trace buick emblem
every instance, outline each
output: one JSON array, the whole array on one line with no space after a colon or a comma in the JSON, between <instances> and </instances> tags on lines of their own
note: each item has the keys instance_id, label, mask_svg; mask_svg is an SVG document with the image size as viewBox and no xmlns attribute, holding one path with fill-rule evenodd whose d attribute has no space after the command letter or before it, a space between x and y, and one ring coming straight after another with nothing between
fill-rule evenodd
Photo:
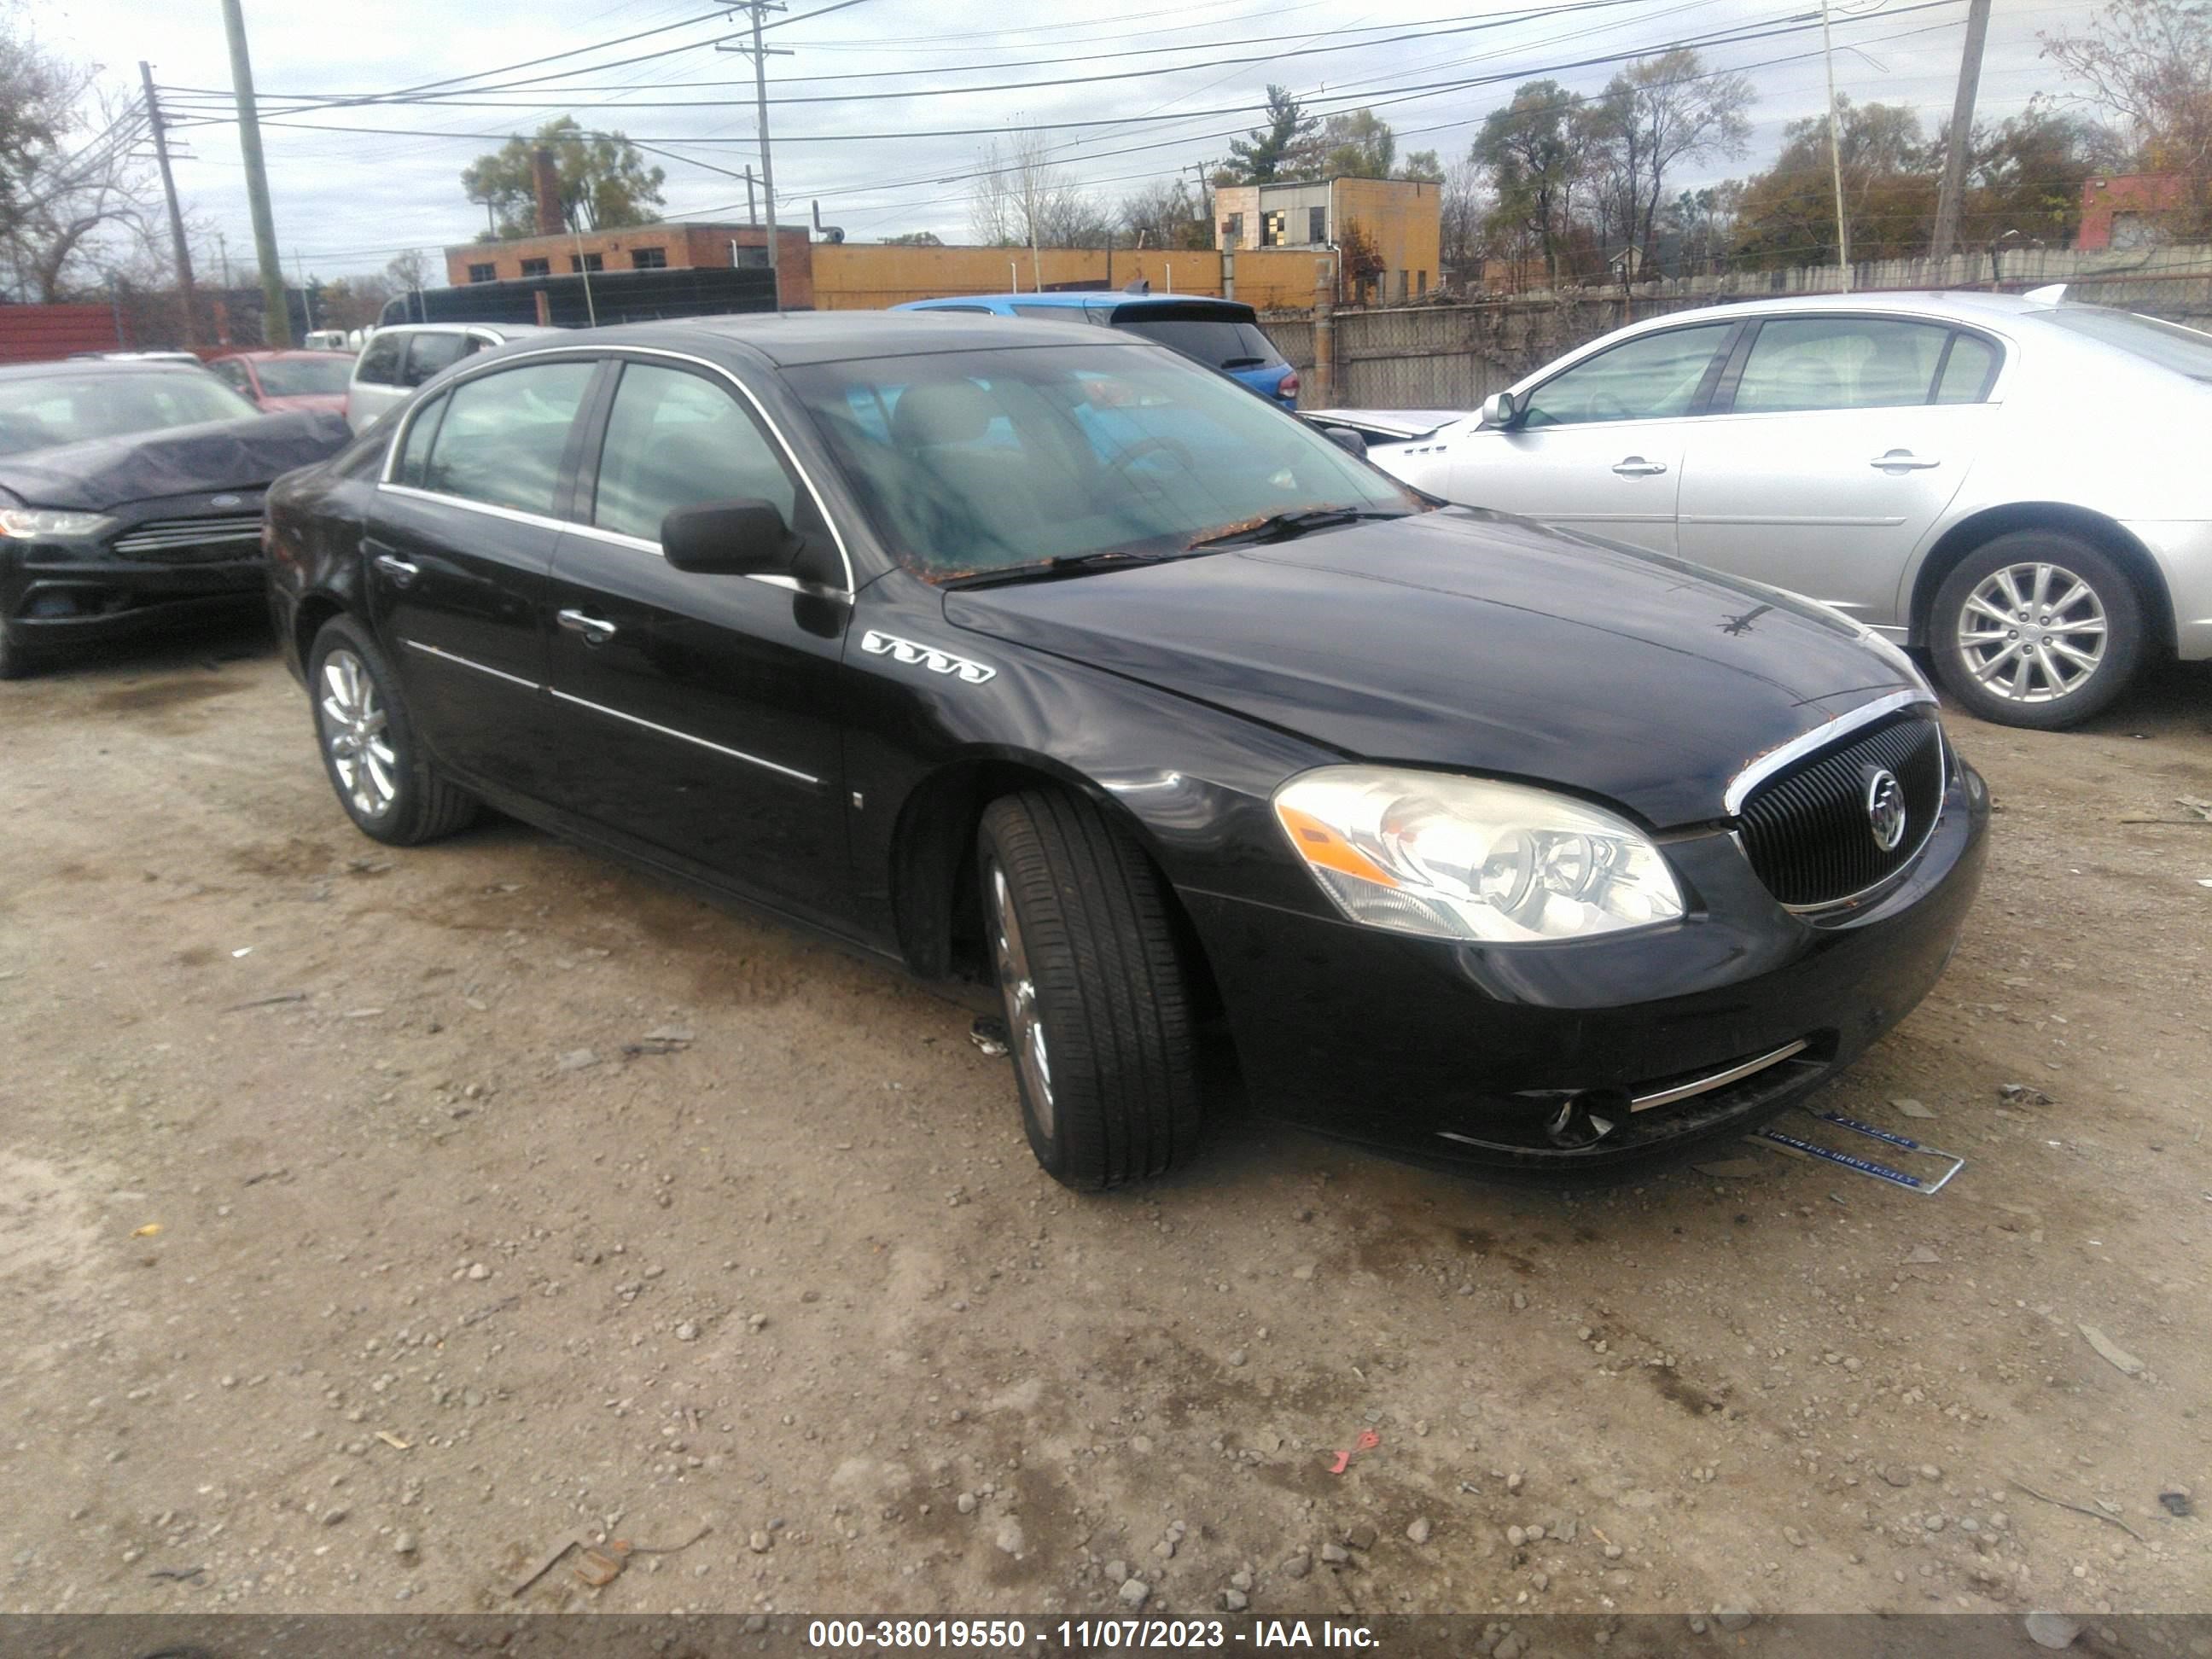
<instances>
[{"instance_id":1,"label":"buick emblem","mask_svg":"<svg viewBox=\"0 0 2212 1659\"><path fill-rule=\"evenodd\" d=\"M1875 844L1884 853L1894 852L1903 841L1907 825L1907 813L1901 786L1894 773L1884 768L1871 771L1867 779L1865 799L1869 830Z\"/></svg>"}]
</instances>

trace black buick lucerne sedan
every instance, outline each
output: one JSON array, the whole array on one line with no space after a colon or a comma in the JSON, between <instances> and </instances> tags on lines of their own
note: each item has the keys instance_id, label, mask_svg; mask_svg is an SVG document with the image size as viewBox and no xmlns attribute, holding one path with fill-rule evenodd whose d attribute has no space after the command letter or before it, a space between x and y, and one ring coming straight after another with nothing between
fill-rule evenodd
<instances>
[{"instance_id":1,"label":"black buick lucerne sedan","mask_svg":"<svg viewBox=\"0 0 2212 1659\"><path fill-rule=\"evenodd\" d=\"M1079 326L870 313L641 325L477 356L325 464L287 476L270 495L273 605L339 803L368 836L411 844L458 830L482 804L811 926L920 975L997 981L1029 1141L1049 1174L1083 1188L1161 1173L1193 1152L1207 1109L1200 1045L1224 1035L1259 1109L1404 1153L1534 1171L1597 1170L1741 1131L1812 1090L1911 1009L1942 972L1978 883L1988 805L1910 660L1832 611L1691 566L1418 495L1281 410L1153 343Z\"/></svg>"}]
</instances>

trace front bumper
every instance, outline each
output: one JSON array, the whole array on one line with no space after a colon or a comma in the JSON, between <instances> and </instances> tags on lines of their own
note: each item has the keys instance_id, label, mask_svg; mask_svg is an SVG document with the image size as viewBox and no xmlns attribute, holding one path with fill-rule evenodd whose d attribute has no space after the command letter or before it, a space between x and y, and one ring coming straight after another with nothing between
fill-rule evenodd
<instances>
[{"instance_id":1,"label":"front bumper","mask_svg":"<svg viewBox=\"0 0 2212 1659\"><path fill-rule=\"evenodd\" d=\"M266 562L256 542L229 534L198 546L185 541L151 555L118 550L115 542L146 533L149 526L190 524L198 501L153 502L125 514L97 540L0 538L0 620L27 651L46 655L66 650L70 642L126 636L257 601L266 586ZM259 509L258 492L228 495L218 523L231 523Z\"/></svg>"},{"instance_id":2,"label":"front bumper","mask_svg":"<svg viewBox=\"0 0 2212 1659\"><path fill-rule=\"evenodd\" d=\"M1423 940L1212 894L1183 893L1222 994L1252 1101L1260 1110L1409 1158L1535 1173L1599 1171L1691 1150L1771 1118L1844 1066L1919 1003L1943 971L1979 882L1988 817L1986 786L1962 761L1953 770L1940 823L1901 882L1865 908L1814 922L1783 909L1759 884L1729 834L1706 834L1668 843L1668 854L1697 900L1683 923L1611 939L1510 949ZM1570 1138L1587 1135L1592 1114L1614 1127L1587 1144L1561 1145L1548 1126L1569 1103L1585 1108ZM1805 1046L1723 1084L1711 1079L1802 1042Z\"/></svg>"}]
</instances>

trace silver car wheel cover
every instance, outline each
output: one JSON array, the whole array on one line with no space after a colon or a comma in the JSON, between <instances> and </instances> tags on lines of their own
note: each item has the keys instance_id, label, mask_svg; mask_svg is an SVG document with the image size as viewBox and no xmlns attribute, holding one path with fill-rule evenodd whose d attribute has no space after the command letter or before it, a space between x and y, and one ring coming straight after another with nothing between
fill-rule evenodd
<instances>
[{"instance_id":1,"label":"silver car wheel cover","mask_svg":"<svg viewBox=\"0 0 2212 1659\"><path fill-rule=\"evenodd\" d=\"M2092 585L2063 566L2042 561L2004 566L1978 582L1956 617L1956 646L1967 672L1985 691L2005 701L2032 704L2056 702L2080 690L2100 669L2106 652L2109 623L2101 601Z\"/></svg>"},{"instance_id":2,"label":"silver car wheel cover","mask_svg":"<svg viewBox=\"0 0 2212 1659\"><path fill-rule=\"evenodd\" d=\"M994 953L1009 1030L1009 1041L1041 1133L1048 1140L1054 1136L1055 1117L1048 1036L1022 934L1003 869L994 860L989 871Z\"/></svg>"},{"instance_id":3,"label":"silver car wheel cover","mask_svg":"<svg viewBox=\"0 0 2212 1659\"><path fill-rule=\"evenodd\" d=\"M353 653L342 647L332 651L323 660L317 709L325 748L342 796L362 817L380 818L391 810L397 798L399 767L378 690L363 661Z\"/></svg>"}]
</instances>

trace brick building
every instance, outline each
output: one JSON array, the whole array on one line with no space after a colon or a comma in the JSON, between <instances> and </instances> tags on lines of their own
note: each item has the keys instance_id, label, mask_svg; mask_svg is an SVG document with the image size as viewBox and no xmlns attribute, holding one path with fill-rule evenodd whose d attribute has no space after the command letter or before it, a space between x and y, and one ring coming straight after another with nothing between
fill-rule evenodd
<instances>
[{"instance_id":1,"label":"brick building","mask_svg":"<svg viewBox=\"0 0 2212 1659\"><path fill-rule=\"evenodd\" d=\"M769 263L765 227L739 223L659 222L599 232L562 233L501 241L473 243L445 247L448 281L453 286L550 275L652 269L748 266L765 268ZM801 227L779 227L781 284L786 307L803 310L814 305L810 232Z\"/></svg>"},{"instance_id":2,"label":"brick building","mask_svg":"<svg viewBox=\"0 0 2212 1659\"><path fill-rule=\"evenodd\" d=\"M2081 251L2126 250L2150 246L2159 240L2158 219L2186 205L2188 180L2181 174L2146 174L2092 176L2083 182L2081 222L2075 246Z\"/></svg>"},{"instance_id":3,"label":"brick building","mask_svg":"<svg viewBox=\"0 0 2212 1659\"><path fill-rule=\"evenodd\" d=\"M1370 298L1376 303L1391 306L1425 297L1439 282L1441 241L1440 186L1426 181L1341 178L1320 180L1221 186L1215 192L1216 248L1306 251L1325 254L1356 223L1376 248L1383 267Z\"/></svg>"}]
</instances>

